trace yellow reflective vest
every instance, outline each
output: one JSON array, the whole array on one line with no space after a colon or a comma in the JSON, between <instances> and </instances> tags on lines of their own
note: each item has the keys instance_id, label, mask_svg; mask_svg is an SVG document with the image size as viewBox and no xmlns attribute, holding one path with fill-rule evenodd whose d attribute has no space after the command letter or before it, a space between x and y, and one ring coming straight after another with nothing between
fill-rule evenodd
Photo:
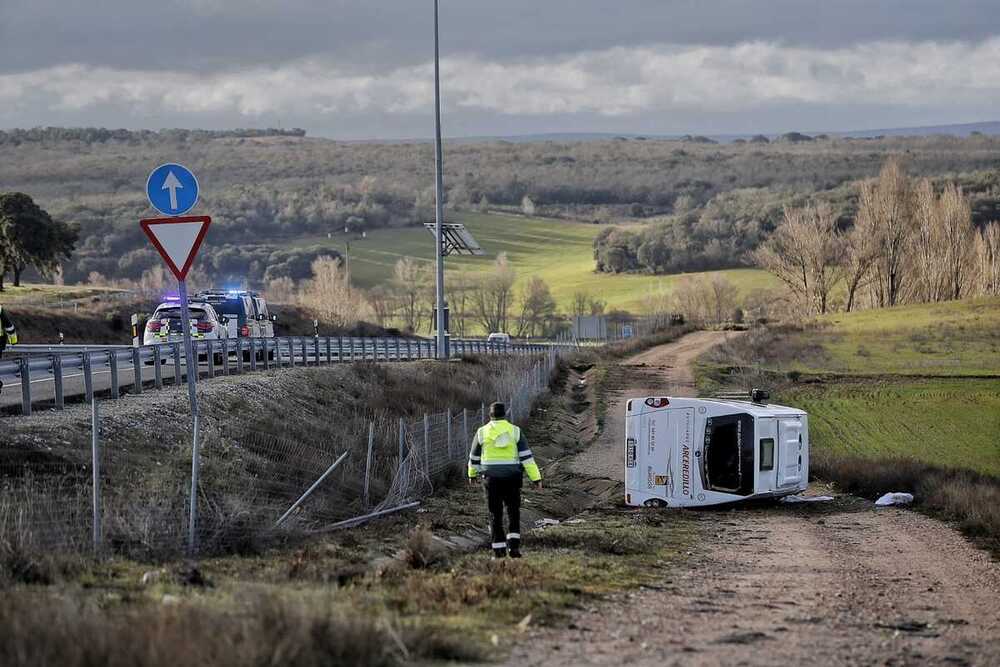
<instances>
[{"instance_id":1,"label":"yellow reflective vest","mask_svg":"<svg viewBox=\"0 0 1000 667\"><path fill-rule=\"evenodd\" d=\"M18 343L18 339L15 328L13 323L3 310L2 306L0 306L0 327L2 327L2 331L0 335L4 340L0 342L1 343L14 345Z\"/></svg>"},{"instance_id":2,"label":"yellow reflective vest","mask_svg":"<svg viewBox=\"0 0 1000 667\"><path fill-rule=\"evenodd\" d=\"M487 477L506 478L522 475L522 469L533 482L541 480L541 475L538 467L520 429L504 419L492 421L478 429L470 450L468 466L468 477L474 478L481 474Z\"/></svg>"}]
</instances>

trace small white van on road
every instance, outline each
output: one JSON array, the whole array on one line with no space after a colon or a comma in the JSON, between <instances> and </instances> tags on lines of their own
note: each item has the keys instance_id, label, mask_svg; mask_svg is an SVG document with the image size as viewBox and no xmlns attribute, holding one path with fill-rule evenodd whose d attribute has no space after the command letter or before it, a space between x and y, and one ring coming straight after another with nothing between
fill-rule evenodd
<instances>
[{"instance_id":1,"label":"small white van on road","mask_svg":"<svg viewBox=\"0 0 1000 667\"><path fill-rule=\"evenodd\" d=\"M627 402L625 433L625 497L627 505L685 507L714 505L753 498L784 496L804 491L808 483L809 454L808 415L800 409L765 403L768 395L755 389L752 400L651 397L633 398Z\"/></svg>"}]
</instances>

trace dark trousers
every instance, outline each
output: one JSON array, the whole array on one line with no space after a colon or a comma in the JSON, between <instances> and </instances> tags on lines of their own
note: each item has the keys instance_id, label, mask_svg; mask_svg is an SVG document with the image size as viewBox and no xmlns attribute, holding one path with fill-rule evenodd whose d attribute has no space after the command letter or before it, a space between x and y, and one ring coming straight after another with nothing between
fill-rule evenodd
<instances>
[{"instance_id":1,"label":"dark trousers","mask_svg":"<svg viewBox=\"0 0 1000 667\"><path fill-rule=\"evenodd\" d=\"M508 546L513 553L518 553L520 545L520 512L522 477L518 475L507 478L487 478L486 485L487 500L491 523L491 535L494 551L498 556L505 553ZM503 514L505 506L509 522L509 530L505 532Z\"/></svg>"}]
</instances>

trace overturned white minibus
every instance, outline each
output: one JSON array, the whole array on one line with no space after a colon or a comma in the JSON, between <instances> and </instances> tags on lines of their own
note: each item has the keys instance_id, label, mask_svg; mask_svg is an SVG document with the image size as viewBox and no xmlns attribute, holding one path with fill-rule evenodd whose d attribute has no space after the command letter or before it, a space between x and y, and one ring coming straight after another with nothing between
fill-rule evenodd
<instances>
[{"instance_id":1,"label":"overturned white minibus","mask_svg":"<svg viewBox=\"0 0 1000 667\"><path fill-rule=\"evenodd\" d=\"M808 483L809 447L807 414L801 410L767 403L767 393L755 389L750 400L725 398L705 399L662 397L633 398L627 402L625 434L625 498L628 505L681 507L704 506L755 498L784 496L805 490Z\"/></svg>"}]
</instances>

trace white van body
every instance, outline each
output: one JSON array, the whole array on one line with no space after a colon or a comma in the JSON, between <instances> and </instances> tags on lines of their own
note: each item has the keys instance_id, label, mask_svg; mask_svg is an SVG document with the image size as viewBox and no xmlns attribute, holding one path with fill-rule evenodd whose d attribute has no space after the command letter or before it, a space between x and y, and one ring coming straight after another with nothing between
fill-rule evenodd
<instances>
[{"instance_id":1,"label":"white van body","mask_svg":"<svg viewBox=\"0 0 1000 667\"><path fill-rule=\"evenodd\" d=\"M801 410L784 406L739 400L703 399L664 397L640 397L627 402L625 434L625 497L627 505L683 507L706 506L756 498L782 496L804 491L808 483L809 455L808 416Z\"/></svg>"}]
</instances>

